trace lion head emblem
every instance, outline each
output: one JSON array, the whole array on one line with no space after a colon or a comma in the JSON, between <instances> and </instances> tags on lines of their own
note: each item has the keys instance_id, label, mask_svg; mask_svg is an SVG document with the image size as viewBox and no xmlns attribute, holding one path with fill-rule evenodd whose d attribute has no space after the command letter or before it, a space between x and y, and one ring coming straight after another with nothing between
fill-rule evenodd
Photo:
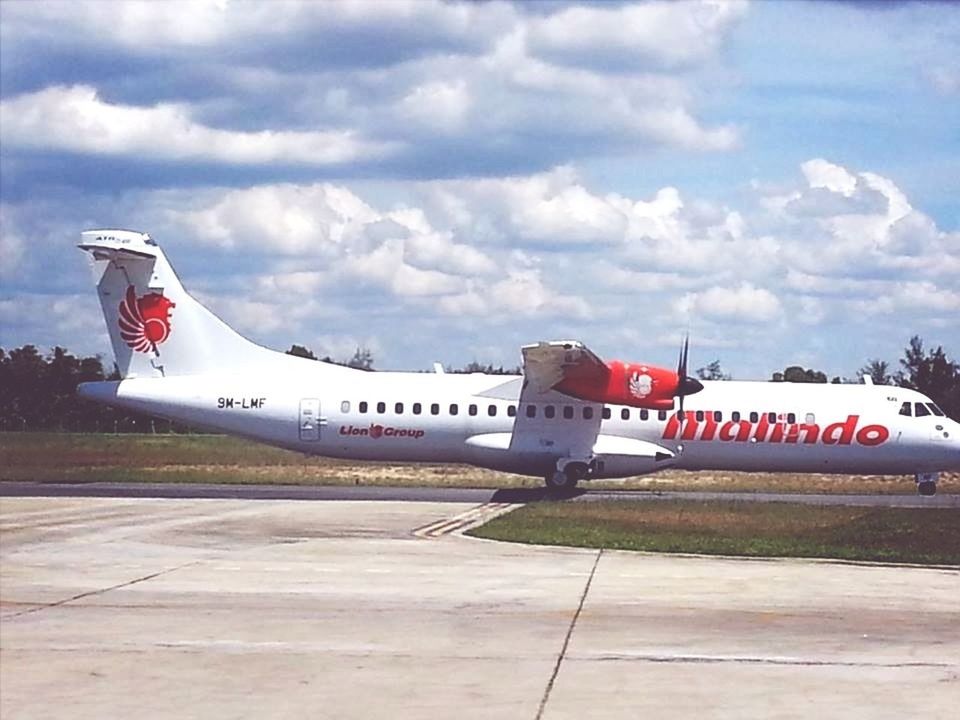
<instances>
[{"instance_id":1,"label":"lion head emblem","mask_svg":"<svg viewBox=\"0 0 960 720\"><path fill-rule=\"evenodd\" d=\"M176 304L159 293L152 292L138 298L131 284L127 290L124 298L119 307L119 326L122 339L135 351L142 352L156 351L156 347L167 339L171 333L170 314Z\"/></svg>"}]
</instances>

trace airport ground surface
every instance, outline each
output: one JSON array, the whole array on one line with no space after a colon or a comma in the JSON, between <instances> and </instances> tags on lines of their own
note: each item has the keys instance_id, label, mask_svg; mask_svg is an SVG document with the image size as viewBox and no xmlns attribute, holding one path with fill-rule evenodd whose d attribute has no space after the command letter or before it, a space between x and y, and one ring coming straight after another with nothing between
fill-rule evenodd
<instances>
[{"instance_id":1,"label":"airport ground surface","mask_svg":"<svg viewBox=\"0 0 960 720\"><path fill-rule=\"evenodd\" d=\"M703 717L730 718L953 718L960 692L960 571L792 560L744 560L509 545L466 538L459 530L510 505L431 502L201 499L3 497L0 508L0 717L91 717L570 718Z\"/></svg>"},{"instance_id":2,"label":"airport ground surface","mask_svg":"<svg viewBox=\"0 0 960 720\"><path fill-rule=\"evenodd\" d=\"M2 481L0 485L0 497L101 497L132 498L289 500L442 502L447 503L484 503L493 502L524 503L548 499L552 495L544 488L506 488L498 490L464 487L445 487L239 484L209 483L82 482L64 483L28 481ZM960 494L941 494L934 496L807 493L662 491L591 489L587 483L564 497L583 502L599 500L690 500L695 501L782 502L827 506L930 508L960 508Z\"/></svg>"}]
</instances>

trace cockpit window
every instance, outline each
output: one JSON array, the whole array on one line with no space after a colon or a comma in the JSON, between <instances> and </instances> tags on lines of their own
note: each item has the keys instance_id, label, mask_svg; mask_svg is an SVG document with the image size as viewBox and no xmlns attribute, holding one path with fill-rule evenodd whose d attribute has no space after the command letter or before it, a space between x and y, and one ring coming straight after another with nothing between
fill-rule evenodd
<instances>
[{"instance_id":1,"label":"cockpit window","mask_svg":"<svg viewBox=\"0 0 960 720\"><path fill-rule=\"evenodd\" d=\"M928 416L931 415L931 411L927 408L925 404L918 402L914 404L915 416L918 417Z\"/></svg>"},{"instance_id":2,"label":"cockpit window","mask_svg":"<svg viewBox=\"0 0 960 720\"><path fill-rule=\"evenodd\" d=\"M945 413L934 403L926 403L926 406L930 409L933 414L937 416L944 417Z\"/></svg>"},{"instance_id":3,"label":"cockpit window","mask_svg":"<svg viewBox=\"0 0 960 720\"><path fill-rule=\"evenodd\" d=\"M901 406L899 413L901 415L908 416L912 416L912 407L910 402L904 402Z\"/></svg>"}]
</instances>

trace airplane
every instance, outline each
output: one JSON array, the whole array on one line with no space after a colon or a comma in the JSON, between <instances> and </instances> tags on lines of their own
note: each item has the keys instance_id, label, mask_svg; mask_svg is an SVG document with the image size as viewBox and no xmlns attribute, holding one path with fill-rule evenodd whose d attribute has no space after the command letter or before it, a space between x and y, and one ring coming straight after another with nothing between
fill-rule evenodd
<instances>
[{"instance_id":1,"label":"airplane","mask_svg":"<svg viewBox=\"0 0 960 720\"><path fill-rule=\"evenodd\" d=\"M269 350L241 336L186 292L160 247L147 233L105 228L82 232L78 247L88 253L121 380L80 384L80 397L309 454L361 460L466 464L543 479L550 492L570 493L580 481L632 477L666 469L764 471L807 473L913 474L920 495L933 495L940 472L960 470L960 426L923 394L900 387L699 380L687 374L688 343L684 342L677 371L644 364L602 360L578 340L542 341L521 347L523 363L521 376L444 373L438 363L432 372L367 372Z\"/></svg>"}]
</instances>

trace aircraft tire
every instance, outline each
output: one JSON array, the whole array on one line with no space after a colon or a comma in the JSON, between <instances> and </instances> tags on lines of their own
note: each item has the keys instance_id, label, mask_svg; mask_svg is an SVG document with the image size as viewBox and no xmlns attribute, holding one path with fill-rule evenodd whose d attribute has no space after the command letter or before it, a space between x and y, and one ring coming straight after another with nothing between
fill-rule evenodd
<instances>
[{"instance_id":1,"label":"aircraft tire","mask_svg":"<svg viewBox=\"0 0 960 720\"><path fill-rule=\"evenodd\" d=\"M936 481L922 481L917 484L918 493L922 496L934 496L936 493Z\"/></svg>"},{"instance_id":2,"label":"aircraft tire","mask_svg":"<svg viewBox=\"0 0 960 720\"><path fill-rule=\"evenodd\" d=\"M546 487L550 492L559 494L571 492L575 489L579 478L575 475L565 471L557 470L552 473L547 475L545 478Z\"/></svg>"}]
</instances>

